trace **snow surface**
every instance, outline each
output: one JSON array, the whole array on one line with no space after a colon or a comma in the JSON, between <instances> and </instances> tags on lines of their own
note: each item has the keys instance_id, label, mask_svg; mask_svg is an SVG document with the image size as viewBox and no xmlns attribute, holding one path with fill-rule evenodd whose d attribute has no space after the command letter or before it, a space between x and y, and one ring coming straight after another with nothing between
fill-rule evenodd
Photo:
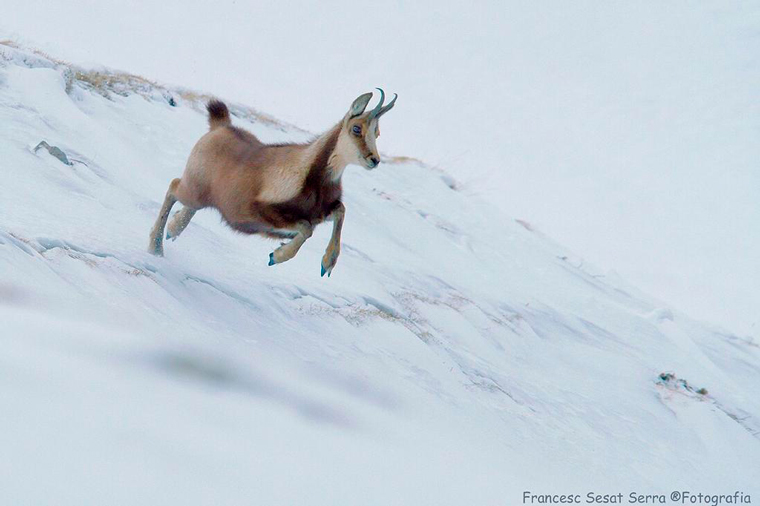
<instances>
[{"instance_id":1,"label":"snow surface","mask_svg":"<svg viewBox=\"0 0 760 506\"><path fill-rule=\"evenodd\" d=\"M76 69L27 51L0 44L0 454L0 500L2 504L519 504L525 489L537 493L668 493L673 489L732 494L736 489L760 498L757 479L760 459L760 345L698 322L591 266L532 228L457 188L451 176L419 163L385 163L372 173L350 166L344 177L346 216L342 254L331 278L319 278L319 263L331 229L323 224L290 263L266 267L273 241L231 233L212 210L199 213L177 242L168 242L164 259L146 254L147 237L170 179L180 175L191 146L207 128L201 102L177 90L113 79L109 85L92 87ZM263 119L239 104L234 122L268 141L306 140L305 131ZM68 166L35 146L42 140L63 150L74 165Z\"/></svg>"},{"instance_id":2,"label":"snow surface","mask_svg":"<svg viewBox=\"0 0 760 506\"><path fill-rule=\"evenodd\" d=\"M126 8L114 2L85 0L0 0L0 37L20 40L70 61L126 69L151 78L201 89L246 103L313 131L325 128L350 98L379 85L400 95L397 109L384 118L383 147L440 166L463 182L465 191L483 196L511 216L524 219L605 271L611 270L674 306L738 333L760 338L760 204L757 197L760 175L760 2L751 0L717 1L545 1L483 0L477 2L324 0L242 1L134 0Z\"/></svg>"}]
</instances>

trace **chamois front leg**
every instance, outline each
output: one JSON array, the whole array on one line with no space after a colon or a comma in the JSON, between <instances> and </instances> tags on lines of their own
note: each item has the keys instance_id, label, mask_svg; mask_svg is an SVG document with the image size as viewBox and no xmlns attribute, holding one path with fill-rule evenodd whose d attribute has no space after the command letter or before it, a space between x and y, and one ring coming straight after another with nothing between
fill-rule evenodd
<instances>
[{"instance_id":1,"label":"chamois front leg","mask_svg":"<svg viewBox=\"0 0 760 506\"><path fill-rule=\"evenodd\" d=\"M337 261L340 251L341 234L345 213L345 206L340 202L335 210L331 214L329 219L333 221L333 228L332 235L327 247L321 263L321 276L327 274L329 278Z\"/></svg>"},{"instance_id":2,"label":"chamois front leg","mask_svg":"<svg viewBox=\"0 0 760 506\"><path fill-rule=\"evenodd\" d=\"M295 227L297 233L295 237L287 243L282 245L269 255L269 266L287 261L295 256L305 241L312 236L313 228L311 224L307 221L299 221Z\"/></svg>"}]
</instances>

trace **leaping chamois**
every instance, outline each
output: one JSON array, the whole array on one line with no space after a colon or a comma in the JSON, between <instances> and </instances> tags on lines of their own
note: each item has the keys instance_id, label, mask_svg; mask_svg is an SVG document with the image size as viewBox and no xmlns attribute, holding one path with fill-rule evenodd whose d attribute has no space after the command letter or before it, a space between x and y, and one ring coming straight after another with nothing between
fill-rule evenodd
<instances>
[{"instance_id":1,"label":"leaping chamois","mask_svg":"<svg viewBox=\"0 0 760 506\"><path fill-rule=\"evenodd\" d=\"M348 164L356 164L371 170L381 163L375 140L379 135L378 119L394 106L397 96L384 106L384 91L378 88L381 100L370 112L364 112L373 94L366 93L356 98L342 120L328 131L307 144L265 144L249 132L232 125L227 105L217 100L210 101L207 106L210 130L197 142L191 152L182 177L173 180L170 184L158 217L150 235L149 252L163 257L163 235L172 206L178 201L184 205L168 225L167 239L177 239L198 210L209 207L216 208L230 227L240 232L290 240L269 254L269 266L292 259L318 224L326 220L333 220L332 235L321 263L321 275L330 274L336 263L340 250L340 240L345 208L341 200L343 171Z\"/></svg>"}]
</instances>

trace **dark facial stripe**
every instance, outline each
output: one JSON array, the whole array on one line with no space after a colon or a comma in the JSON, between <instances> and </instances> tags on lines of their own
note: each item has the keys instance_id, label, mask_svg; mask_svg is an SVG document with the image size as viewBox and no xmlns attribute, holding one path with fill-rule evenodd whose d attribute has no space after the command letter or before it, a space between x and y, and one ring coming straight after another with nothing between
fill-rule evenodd
<instances>
[{"instance_id":1,"label":"dark facial stripe","mask_svg":"<svg viewBox=\"0 0 760 506\"><path fill-rule=\"evenodd\" d=\"M357 147L362 156L362 157L366 158L372 155L372 152L370 151L364 138L359 138L361 139L357 139Z\"/></svg>"}]
</instances>

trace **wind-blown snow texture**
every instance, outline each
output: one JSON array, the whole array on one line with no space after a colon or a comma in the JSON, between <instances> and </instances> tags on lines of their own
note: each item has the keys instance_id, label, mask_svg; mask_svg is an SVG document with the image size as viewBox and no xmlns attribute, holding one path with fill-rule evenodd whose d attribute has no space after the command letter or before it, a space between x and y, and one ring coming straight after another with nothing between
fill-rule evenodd
<instances>
[{"instance_id":1,"label":"wind-blown snow texture","mask_svg":"<svg viewBox=\"0 0 760 506\"><path fill-rule=\"evenodd\" d=\"M346 215L341 257L331 279L319 277L320 261L331 228L323 224L292 261L271 268L265 265L275 242L231 233L212 210L199 213L179 240L167 243L165 259L145 253L148 234L170 179L180 176L189 149L207 127L201 104L188 94L149 85L90 84L72 68L26 51L0 45L0 411L0 492L3 504L519 504L523 492L667 493L674 488L715 493L760 493L756 483L760 450L760 349L756 342L719 332L666 307L619 280L603 276L542 235L455 189L447 175L417 163L386 163L370 173L351 166L344 177ZM237 108L236 122L267 141L304 140L308 134ZM62 149L74 165L68 166L35 146L43 140ZM661 378L666 370L689 383Z\"/></svg>"}]
</instances>

